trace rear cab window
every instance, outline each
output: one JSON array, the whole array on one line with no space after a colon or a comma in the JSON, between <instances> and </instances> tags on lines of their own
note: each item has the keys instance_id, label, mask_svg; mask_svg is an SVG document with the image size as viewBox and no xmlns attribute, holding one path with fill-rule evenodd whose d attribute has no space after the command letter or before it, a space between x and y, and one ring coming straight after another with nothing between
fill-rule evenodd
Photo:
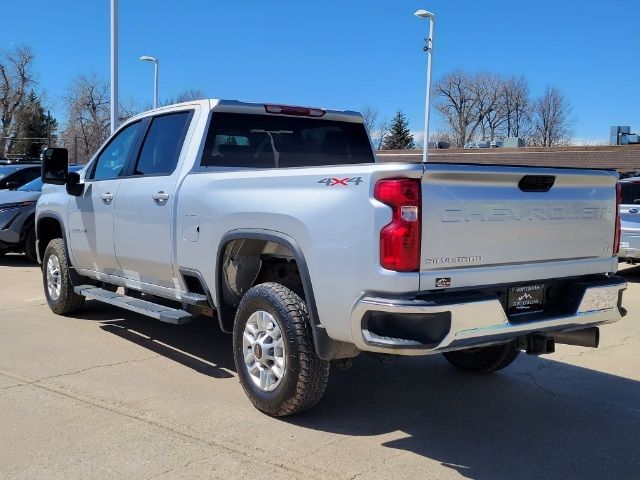
<instances>
[{"instance_id":1,"label":"rear cab window","mask_svg":"<svg viewBox=\"0 0 640 480\"><path fill-rule=\"evenodd\" d=\"M214 166L256 168L277 168L374 163L375 159L364 124L360 123L311 118L292 117L268 114L250 114L214 112L211 121L201 162L201 166Z\"/></svg>"}]
</instances>

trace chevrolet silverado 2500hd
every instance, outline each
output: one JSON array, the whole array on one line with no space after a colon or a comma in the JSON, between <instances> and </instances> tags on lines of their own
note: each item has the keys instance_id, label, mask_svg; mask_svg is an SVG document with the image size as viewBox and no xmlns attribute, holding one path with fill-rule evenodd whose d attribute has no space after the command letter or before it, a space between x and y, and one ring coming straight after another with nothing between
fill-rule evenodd
<instances>
[{"instance_id":1,"label":"chevrolet silverado 2500hd","mask_svg":"<svg viewBox=\"0 0 640 480\"><path fill-rule=\"evenodd\" d=\"M289 415L316 405L326 387L331 360L345 361L363 351L379 354L418 355L441 353L456 367L486 373L507 367L523 349L532 354L552 353L555 342L597 347L599 325L614 322L626 313L620 304L625 281L616 276L619 228L617 178L616 172L578 169L427 163L378 163L359 113L219 100L206 100L160 108L127 120L100 149L82 172L68 172L66 150L47 149L43 162L44 190L37 207L37 251L42 262L45 294L52 311L63 315L77 312L88 298L180 325L200 311L212 312L222 330L231 333L239 381L256 408L273 416Z\"/></svg>"}]
</instances>

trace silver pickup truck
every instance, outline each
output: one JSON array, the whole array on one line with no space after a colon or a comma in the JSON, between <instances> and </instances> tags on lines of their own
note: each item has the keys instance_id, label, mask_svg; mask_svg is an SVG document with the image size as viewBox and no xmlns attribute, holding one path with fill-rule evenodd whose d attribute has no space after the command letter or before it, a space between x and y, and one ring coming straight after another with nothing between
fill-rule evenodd
<instances>
[{"instance_id":1,"label":"silver pickup truck","mask_svg":"<svg viewBox=\"0 0 640 480\"><path fill-rule=\"evenodd\" d=\"M425 163L379 163L359 113L219 100L206 100L160 108L131 118L104 144L82 172L68 172L66 149L48 149L43 156L43 193L37 205L37 243L47 301L54 312L65 315L80 311L86 298L114 305L179 325L207 311L232 338L237 376L255 407L273 416L289 415L315 406L327 385L331 360L343 364L363 351L377 356L442 354L452 365L473 372L491 372L508 366L522 350L535 354L553 353L555 342L597 347L599 325L618 321L625 312L620 303L626 281L616 276L619 233L617 174L612 171Z\"/></svg>"}]
</instances>

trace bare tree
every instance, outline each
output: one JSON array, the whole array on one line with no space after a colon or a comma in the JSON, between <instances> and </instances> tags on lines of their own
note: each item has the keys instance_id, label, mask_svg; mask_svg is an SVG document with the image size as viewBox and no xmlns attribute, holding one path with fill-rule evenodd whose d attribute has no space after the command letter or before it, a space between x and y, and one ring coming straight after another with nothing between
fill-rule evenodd
<instances>
[{"instance_id":1,"label":"bare tree","mask_svg":"<svg viewBox=\"0 0 640 480\"><path fill-rule=\"evenodd\" d=\"M110 92L109 85L105 79L92 74L93 75L81 75L73 80L62 99L66 113L66 124L61 136L61 142L70 151L70 161L77 163L86 163L110 135ZM119 124L141 111L133 100L119 102Z\"/></svg>"},{"instance_id":2,"label":"bare tree","mask_svg":"<svg viewBox=\"0 0 640 480\"><path fill-rule=\"evenodd\" d=\"M446 75L434 85L434 95L436 99L436 108L444 118L451 129L457 147L462 147L470 140L474 138L478 130L483 124L488 116L497 110L500 96L497 90L499 83L499 78L493 74L484 73L470 75L462 71L456 71ZM492 118L492 124L497 122Z\"/></svg>"},{"instance_id":3,"label":"bare tree","mask_svg":"<svg viewBox=\"0 0 640 480\"><path fill-rule=\"evenodd\" d=\"M506 121L506 111L503 92L505 82L499 75L495 74L486 73L478 75L473 83L476 93L479 98L478 107L478 113L482 115L482 122L480 126L482 133L482 139L493 141L496 137L501 136L502 128Z\"/></svg>"},{"instance_id":4,"label":"bare tree","mask_svg":"<svg viewBox=\"0 0 640 480\"><path fill-rule=\"evenodd\" d=\"M90 76L81 75L72 82L63 99L66 111L67 123L61 137L62 142L70 152L70 160L77 163L85 163L108 137L110 130L110 98L109 87L106 81L94 75Z\"/></svg>"},{"instance_id":5,"label":"bare tree","mask_svg":"<svg viewBox=\"0 0 640 480\"><path fill-rule=\"evenodd\" d=\"M390 120L386 118L382 118L378 123L376 128L371 134L372 141L376 149L377 150L381 150L386 139L390 132L391 124Z\"/></svg>"},{"instance_id":6,"label":"bare tree","mask_svg":"<svg viewBox=\"0 0 640 480\"><path fill-rule=\"evenodd\" d=\"M170 97L161 102L161 106L169 105L196 100L206 99L208 97L204 91L197 89L186 89L174 97ZM147 109L151 109L150 105Z\"/></svg>"},{"instance_id":7,"label":"bare tree","mask_svg":"<svg viewBox=\"0 0 640 480\"><path fill-rule=\"evenodd\" d=\"M377 108L367 105L361 108L361 113L363 117L363 122L368 131L372 135L377 126L378 112Z\"/></svg>"},{"instance_id":8,"label":"bare tree","mask_svg":"<svg viewBox=\"0 0 640 480\"><path fill-rule=\"evenodd\" d=\"M437 110L444 118L449 125L455 141L454 143L456 147L462 147L466 143L468 136L468 129L474 118L474 112L476 105L476 101L472 96L470 89L470 81L469 76L464 72L460 71L456 71L446 75L434 84L434 96L436 100L435 106Z\"/></svg>"},{"instance_id":9,"label":"bare tree","mask_svg":"<svg viewBox=\"0 0 640 480\"><path fill-rule=\"evenodd\" d=\"M505 137L524 137L528 136L530 123L530 111L531 105L528 81L526 77L522 76L518 77L514 76L506 80L503 84L503 99L506 118L505 129Z\"/></svg>"},{"instance_id":10,"label":"bare tree","mask_svg":"<svg viewBox=\"0 0 640 480\"><path fill-rule=\"evenodd\" d=\"M21 104L28 90L36 83L32 71L32 64L34 56L29 47L23 46L17 47L10 51L0 50L0 107L2 116L1 119L0 142L0 153L5 151L5 138L8 135L14 115Z\"/></svg>"},{"instance_id":11,"label":"bare tree","mask_svg":"<svg viewBox=\"0 0 640 480\"><path fill-rule=\"evenodd\" d=\"M450 131L442 130L439 131L431 132L429 136L431 142L438 143L445 143L451 145L455 145L455 139Z\"/></svg>"},{"instance_id":12,"label":"bare tree","mask_svg":"<svg viewBox=\"0 0 640 480\"><path fill-rule=\"evenodd\" d=\"M534 101L532 111L532 133L531 140L534 145L548 147L561 146L570 144L574 120L572 117L572 108L568 99L555 87L547 86L543 95Z\"/></svg>"}]
</instances>

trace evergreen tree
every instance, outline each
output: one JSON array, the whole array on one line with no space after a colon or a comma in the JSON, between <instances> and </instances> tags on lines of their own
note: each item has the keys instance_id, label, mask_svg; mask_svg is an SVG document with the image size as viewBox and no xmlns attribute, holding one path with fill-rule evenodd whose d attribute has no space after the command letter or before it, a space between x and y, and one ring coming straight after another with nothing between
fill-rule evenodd
<instances>
[{"instance_id":1,"label":"evergreen tree","mask_svg":"<svg viewBox=\"0 0 640 480\"><path fill-rule=\"evenodd\" d=\"M393 118L388 135L384 138L383 150L397 150L414 148L414 139L408 127L408 121L403 113L399 109Z\"/></svg>"},{"instance_id":2,"label":"evergreen tree","mask_svg":"<svg viewBox=\"0 0 640 480\"><path fill-rule=\"evenodd\" d=\"M24 99L22 103L15 113L12 133L15 137L15 141L12 147L12 153L24 154L31 157L38 157L42 149L47 143L48 132L50 133L53 141L57 127L57 121L51 117L50 122L48 126L48 114L40 99L35 92L31 91Z\"/></svg>"}]
</instances>

